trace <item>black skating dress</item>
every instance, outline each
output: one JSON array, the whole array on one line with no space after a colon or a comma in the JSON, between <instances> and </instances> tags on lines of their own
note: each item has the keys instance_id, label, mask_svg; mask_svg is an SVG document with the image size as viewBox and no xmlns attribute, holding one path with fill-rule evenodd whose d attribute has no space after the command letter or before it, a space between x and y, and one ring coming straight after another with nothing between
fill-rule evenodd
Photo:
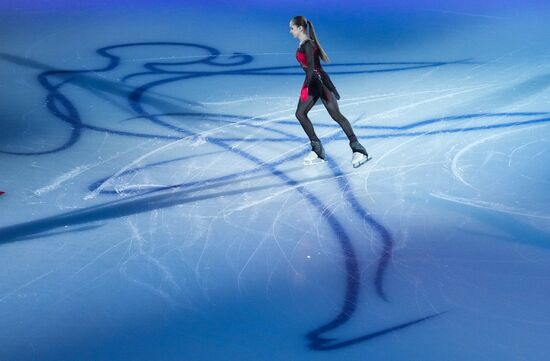
<instances>
[{"instance_id":1,"label":"black skating dress","mask_svg":"<svg viewBox=\"0 0 550 361\"><path fill-rule=\"evenodd\" d=\"M296 52L296 58L306 73L306 77L303 83L300 95L300 98L303 102L306 90L308 88L307 92L316 98L320 97L329 102L330 92L334 93L336 99L340 99L340 95L331 80L328 74L321 67L319 51L317 46L313 40L307 38L298 48Z\"/></svg>"}]
</instances>

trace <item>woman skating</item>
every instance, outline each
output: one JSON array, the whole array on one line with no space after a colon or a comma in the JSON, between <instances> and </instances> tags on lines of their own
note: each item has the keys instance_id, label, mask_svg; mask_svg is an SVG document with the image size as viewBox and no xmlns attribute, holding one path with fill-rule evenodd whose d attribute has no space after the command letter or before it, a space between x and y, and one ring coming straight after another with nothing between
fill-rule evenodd
<instances>
[{"instance_id":1,"label":"woman skating","mask_svg":"<svg viewBox=\"0 0 550 361\"><path fill-rule=\"evenodd\" d=\"M309 111L320 98L331 117L341 126L349 140L350 147L353 153L352 162L353 167L358 167L368 160L368 154L364 147L358 141L349 122L340 111L337 102L340 97L330 78L321 66L320 61L329 62L329 58L320 45L312 23L302 16L296 16L289 22L290 33L300 41L296 54L296 58L305 72L306 76L300 93L300 97L296 112L296 116L311 142L312 151L304 159L305 164L311 164L323 161L325 156L323 147L315 132L312 124L307 115Z\"/></svg>"}]
</instances>

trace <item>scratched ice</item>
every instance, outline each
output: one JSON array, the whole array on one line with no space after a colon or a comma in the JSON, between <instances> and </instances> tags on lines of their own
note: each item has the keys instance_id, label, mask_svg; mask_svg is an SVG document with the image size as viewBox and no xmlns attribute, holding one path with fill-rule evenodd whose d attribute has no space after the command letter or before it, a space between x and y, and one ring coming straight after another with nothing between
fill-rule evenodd
<instances>
[{"instance_id":1,"label":"scratched ice","mask_svg":"<svg viewBox=\"0 0 550 361\"><path fill-rule=\"evenodd\" d=\"M1 159L0 236L0 360L544 360L549 351L550 191L550 48L546 23L550 11L543 3L507 1L504 6L449 2L446 7L428 1L417 7L390 2L387 8L351 2L333 14L331 5L311 13L287 1L264 5L199 4L153 3L72 5L62 3L2 5L0 64ZM294 115L303 74L293 55L297 43L288 33L288 19L299 12L310 17L332 62L325 66L342 96L339 106L374 159L354 170L346 137L319 102L309 114L327 151L327 163L306 168L301 163L310 146Z\"/></svg>"}]
</instances>

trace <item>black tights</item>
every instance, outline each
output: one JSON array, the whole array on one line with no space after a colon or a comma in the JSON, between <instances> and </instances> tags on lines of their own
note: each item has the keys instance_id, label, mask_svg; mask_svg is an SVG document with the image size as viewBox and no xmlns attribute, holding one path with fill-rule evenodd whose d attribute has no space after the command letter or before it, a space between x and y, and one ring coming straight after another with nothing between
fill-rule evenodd
<instances>
[{"instance_id":1,"label":"black tights","mask_svg":"<svg viewBox=\"0 0 550 361\"><path fill-rule=\"evenodd\" d=\"M322 98L322 101L329 114L341 127L344 131L350 142L358 141L349 122L341 112L340 112L337 101L333 93L325 89L325 90L329 95L328 101ZM310 96L304 101L299 101L295 115L299 121L310 141L317 141L319 140L314 130L312 123L307 115L319 97Z\"/></svg>"}]
</instances>

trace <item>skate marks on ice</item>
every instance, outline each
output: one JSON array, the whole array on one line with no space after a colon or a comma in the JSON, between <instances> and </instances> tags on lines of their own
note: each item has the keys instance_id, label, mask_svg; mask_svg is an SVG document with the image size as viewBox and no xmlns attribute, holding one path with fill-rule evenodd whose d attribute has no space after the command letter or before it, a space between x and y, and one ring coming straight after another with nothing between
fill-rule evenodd
<instances>
[{"instance_id":1,"label":"skate marks on ice","mask_svg":"<svg viewBox=\"0 0 550 361\"><path fill-rule=\"evenodd\" d=\"M357 131L359 139L385 139L401 137L433 136L443 134L462 133L496 129L535 125L539 124L550 123L550 112L500 112L498 113L482 113L455 115L428 119L397 126L389 125L361 125L355 124L354 127ZM315 125L316 128L324 128L339 129L338 124L320 123ZM282 139L265 138L264 141L280 142ZM347 139L345 136L339 135L334 139L339 140ZM425 130L410 131L416 128L420 129L427 126L431 127ZM478 125L471 125L472 120L482 123ZM281 124L293 124L288 121L280 121ZM501 121L504 119L519 119L510 121ZM436 125L441 129L432 129ZM462 122L466 124L463 126L458 125ZM449 126L457 123L457 126Z\"/></svg>"},{"instance_id":2,"label":"skate marks on ice","mask_svg":"<svg viewBox=\"0 0 550 361\"><path fill-rule=\"evenodd\" d=\"M117 194L126 198L0 229L0 237L4 243L54 235L53 230L63 227L86 224L218 197L270 189L279 186L293 188L318 210L332 230L345 258L346 277L345 296L341 309L333 319L308 333L309 347L316 350L328 350L341 348L365 341L411 326L441 314L434 314L401 323L346 340L329 339L323 335L335 330L351 319L358 305L360 284L359 262L352 240L336 216L327 212L327 208L320 199L277 166L299 158L302 154L295 154L275 162L266 162L250 153L231 146L232 138L212 137L217 131L211 131L207 139L191 129L191 124L170 121L176 117L215 120L226 123L223 127L248 126L279 134L277 141L303 143L303 139L277 129L268 128L265 123L258 125L248 123L251 117L193 111L204 108L202 104L157 94L152 91L155 87L194 78L221 76L303 76L303 72L293 71L299 66L287 66L229 69L251 63L254 59L251 55L236 53L228 58L235 61L228 63L214 60L221 54L215 48L193 43L154 42L121 44L98 49L96 54L107 60L107 65L93 69L79 70L58 70L28 59L6 54L0 54L1 59L30 68L44 70L36 79L45 92L47 109L56 118L68 124L68 135L65 142L48 150L31 152L1 151L13 155L34 155L61 152L76 144L86 130L126 137L145 138L182 144L190 141L194 144L207 142L218 150L205 155L227 151L256 165L250 170L190 183L141 187L112 187L113 180L163 164L195 158L202 155L192 155L144 165L147 155L141 157L139 162L126 167L113 176L94 182L89 188L92 194ZM127 112L131 117L125 120L146 120L158 126L159 132L155 134L134 131L118 130L112 127L90 124L83 119L78 107L64 91L68 84L77 86ZM144 64L145 71L129 74L120 79L110 80L106 74L124 63L115 51L138 47L151 48L156 46L185 47L204 51L208 54L201 59L183 62L152 62ZM383 246L373 283L377 296L389 302L383 288L385 271L391 258L393 242L390 232L373 218L349 190L348 181L336 164L330 160L331 178L337 179L341 189L348 189L344 194L358 216L365 220L378 236ZM356 74L404 71L455 64L473 64L466 60L450 62L409 62L332 64L331 67L376 67L376 69L353 71L332 71L331 74ZM245 174L251 174L266 171L265 177L273 177L283 182L253 188L235 189L202 195L192 195L205 189L237 184ZM201 64L224 69L220 71L194 71L182 68L194 64ZM128 85L127 80L138 78L143 79L154 79L140 86ZM157 110L153 114L143 106ZM86 225L73 231L87 230ZM338 140L337 135L326 141ZM401 136L390 132L387 136ZM57 182L63 182L66 178L59 178ZM251 138L235 139L245 141ZM85 171L79 169L75 174Z\"/></svg>"},{"instance_id":3,"label":"skate marks on ice","mask_svg":"<svg viewBox=\"0 0 550 361\"><path fill-rule=\"evenodd\" d=\"M196 71L179 68L194 65L204 65L221 68L237 67L251 63L254 57L243 53L235 53L227 58L237 60L230 63L215 61L222 53L215 48L197 43L158 42L143 42L114 45L101 48L95 51L103 59L108 61L105 66L92 69L78 70L58 70L34 60L0 52L0 59L15 64L32 69L45 70L37 76L38 83L46 92L46 106L53 116L68 124L68 138L65 143L49 150L30 152L23 152L0 150L7 154L32 155L53 153L64 150L75 144L85 129L114 134L132 136L148 136L145 134L122 131L90 124L83 121L77 105L62 90L70 85L76 86L96 96L108 101L124 111L134 110L138 115L142 113L142 104L158 109L160 113L167 113L167 109L202 108L202 104L179 98L155 94L151 91L151 87L190 79L225 75L240 76L303 76L302 72L288 71L299 66L262 67L232 70L208 71ZM129 60L117 55L117 51L123 52L133 48L156 48L172 47L175 51L182 49L203 51L205 55L195 60L181 62L148 62L142 65L147 71L128 74L120 79L110 79L108 73L126 65ZM345 71L334 71L333 74L358 74L403 71L457 64L473 64L468 59L448 62L392 62L328 64L334 67L346 67L361 66L378 68L371 70ZM126 83L130 78L152 76L159 78L142 86L133 86ZM157 123L175 131L178 129L164 122ZM173 138L173 136L156 135L160 138ZM145 90L148 96L143 97Z\"/></svg>"},{"instance_id":4,"label":"skate marks on ice","mask_svg":"<svg viewBox=\"0 0 550 361\"><path fill-rule=\"evenodd\" d=\"M537 220L549 220L547 186L550 181L550 176L546 166L550 153L547 148L550 142L545 132L546 124L541 124L533 127L520 127L480 138L463 148L452 157L451 170L456 180L466 186L453 192L440 190L430 192L430 196L443 203L452 203L457 210L463 210L483 222L503 231L509 235L508 241L548 249L547 235L543 229L535 226ZM498 168L499 177L495 179L491 175L495 173Z\"/></svg>"},{"instance_id":5,"label":"skate marks on ice","mask_svg":"<svg viewBox=\"0 0 550 361\"><path fill-rule=\"evenodd\" d=\"M0 239L20 240L30 233L41 236L50 229L123 217L140 212L147 212L177 205L228 195L239 195L244 191L249 192L266 189L273 189L277 184L254 188L250 187L200 196L190 197L188 193L193 193L192 189L166 194L158 194L151 196L131 196L137 199L116 201L93 207L23 224L0 229ZM351 344L367 340L421 321L409 322L377 332L351 340L340 341L334 344L326 345L328 341L321 337L322 334L335 329L351 319L358 303L361 276L359 272L359 262L351 240L344 228L335 216L326 212L327 207L316 197L304 188L299 186L297 190L309 200L319 211L333 230L345 256L346 276L346 283L345 300L341 311L335 319L327 324L309 333L307 337L311 340L310 348L321 350L327 350L344 347ZM384 272L389 261L393 244L391 236L387 230L373 219L354 198L349 199L352 195L346 191L348 199L352 202L355 211L364 214L366 220L382 237L384 249L380 259L374 283L379 296L387 300L382 288ZM296 182L281 174L281 177L286 178L287 183L297 185ZM345 182L342 176L341 182Z\"/></svg>"}]
</instances>

